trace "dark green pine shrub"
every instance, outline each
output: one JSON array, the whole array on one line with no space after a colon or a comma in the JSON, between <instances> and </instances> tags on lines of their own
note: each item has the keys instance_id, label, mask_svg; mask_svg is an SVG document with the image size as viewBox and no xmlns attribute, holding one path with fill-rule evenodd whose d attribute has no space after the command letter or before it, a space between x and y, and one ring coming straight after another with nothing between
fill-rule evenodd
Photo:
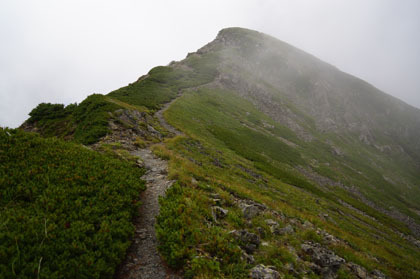
<instances>
[{"instance_id":1,"label":"dark green pine shrub","mask_svg":"<svg viewBox=\"0 0 420 279\"><path fill-rule=\"evenodd\" d=\"M61 104L41 103L29 113L30 117L27 122L36 126L40 134L46 137L55 136L61 138L72 139L76 142L87 145L95 143L109 132L108 121L114 111L121 108L119 105L109 102L106 97L100 94L92 94L79 104L71 104L67 106Z\"/></svg>"},{"instance_id":2,"label":"dark green pine shrub","mask_svg":"<svg viewBox=\"0 0 420 279\"><path fill-rule=\"evenodd\" d=\"M65 142L54 138L45 138L18 130L0 129L0 278L111 278L117 265L124 256L126 250L129 246L134 227L131 221L137 210L139 192L144 188L144 184L139 178L143 172L128 163L102 155L77 144Z\"/></svg>"}]
</instances>

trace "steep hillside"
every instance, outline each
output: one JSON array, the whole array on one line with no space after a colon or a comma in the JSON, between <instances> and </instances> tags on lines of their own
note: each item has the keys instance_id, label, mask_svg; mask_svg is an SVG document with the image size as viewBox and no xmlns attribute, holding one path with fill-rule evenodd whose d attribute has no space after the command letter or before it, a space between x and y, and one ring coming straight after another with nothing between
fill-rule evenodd
<instances>
[{"instance_id":1,"label":"steep hillside","mask_svg":"<svg viewBox=\"0 0 420 279\"><path fill-rule=\"evenodd\" d=\"M277 278L282 274L288 278L419 278L420 235L420 111L382 92L358 78L348 75L310 55L272 37L255 31L239 28L221 30L215 40L178 62L155 68L131 84L105 96L93 95L80 104L69 108L48 104L41 105L31 113L31 118L21 127L37 131L46 136L54 135L86 144L91 144L94 149L105 150L111 145L131 150L148 146L159 156L169 161L169 178L177 181L160 201L161 208L156 227L161 253L169 266L182 270L186 278L263 278Z\"/></svg>"}]
</instances>

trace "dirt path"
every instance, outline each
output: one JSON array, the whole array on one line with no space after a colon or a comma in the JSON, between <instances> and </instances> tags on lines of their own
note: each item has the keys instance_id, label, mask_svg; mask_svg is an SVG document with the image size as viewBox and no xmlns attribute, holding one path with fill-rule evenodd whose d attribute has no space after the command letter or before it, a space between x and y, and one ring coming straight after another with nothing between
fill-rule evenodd
<instances>
[{"instance_id":1,"label":"dirt path","mask_svg":"<svg viewBox=\"0 0 420 279\"><path fill-rule=\"evenodd\" d=\"M157 249L157 242L155 228L155 219L159 212L159 208L158 197L164 195L166 190L171 186L174 181L168 180L167 174L168 168L168 163L154 155L149 147L144 149L136 150L129 152L133 155L141 158L147 171L141 178L146 181L147 188L141 195L141 205L138 216L134 222L136 229L132 244L127 253L126 258L119 267L114 279L178 279L182 277L169 269L161 259ZM163 113L171 104L173 101L164 106L155 115L159 120L162 126L175 135L182 134L177 130L169 125L163 117Z\"/></svg>"}]
</instances>

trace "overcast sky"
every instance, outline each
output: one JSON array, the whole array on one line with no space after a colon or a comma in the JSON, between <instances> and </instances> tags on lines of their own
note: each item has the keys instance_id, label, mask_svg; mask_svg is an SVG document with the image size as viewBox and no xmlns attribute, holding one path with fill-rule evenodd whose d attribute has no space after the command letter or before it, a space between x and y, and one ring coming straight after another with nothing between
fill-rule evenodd
<instances>
[{"instance_id":1,"label":"overcast sky","mask_svg":"<svg viewBox=\"0 0 420 279\"><path fill-rule=\"evenodd\" d=\"M267 33L300 48L345 71L366 80L385 92L395 96L416 107L420 107L420 1L416 0L315 0L213 0L209 1L191 0L156 0L152 1L130 0L109 1L105 0L0 0L0 126L17 127L28 117L28 113L40 102L65 103L81 102L86 96L95 93L106 93L128 84L158 65L167 65L170 61L183 59L186 55L214 39L220 29L232 26L245 27Z\"/></svg>"}]
</instances>

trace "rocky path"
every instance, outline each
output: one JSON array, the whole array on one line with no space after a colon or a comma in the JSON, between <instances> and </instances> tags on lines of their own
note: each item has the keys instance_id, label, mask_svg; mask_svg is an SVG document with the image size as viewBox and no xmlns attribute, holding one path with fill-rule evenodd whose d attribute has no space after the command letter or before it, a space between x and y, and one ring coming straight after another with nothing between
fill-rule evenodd
<instances>
[{"instance_id":1,"label":"rocky path","mask_svg":"<svg viewBox=\"0 0 420 279\"><path fill-rule=\"evenodd\" d=\"M156 112L154 116L158 119L162 127L164 128L175 135L179 135L182 134L182 133L166 122L165 118L163 116L164 111L166 111L171 104L175 101L176 101L180 94L178 96L171 101L163 105L163 106L160 110Z\"/></svg>"},{"instance_id":2,"label":"rocky path","mask_svg":"<svg viewBox=\"0 0 420 279\"><path fill-rule=\"evenodd\" d=\"M146 181L147 188L141 195L141 205L139 209L139 214L134 222L136 229L132 244L127 253L126 258L119 267L115 277L117 279L178 279L182 277L169 269L165 264L158 253L155 226L155 219L159 212L159 208L158 197L164 195L166 190L171 186L174 181L169 180L167 176L168 166L168 162L155 156L149 147L144 149L136 149L130 152L133 155L141 158L147 171L141 178ZM177 135L182 134L167 123L163 116L163 112L171 105L173 101L163 106L155 115L158 119L163 127L173 134Z\"/></svg>"},{"instance_id":3,"label":"rocky path","mask_svg":"<svg viewBox=\"0 0 420 279\"><path fill-rule=\"evenodd\" d=\"M141 149L130 152L134 155L142 158L147 171L142 179L146 181L147 189L141 194L141 206L139 209L139 215L134 222L136 227L135 235L132 244L127 253L126 258L120 267L115 277L119 279L135 279L176 279L181 277L169 270L161 259L157 249L157 242L154 224L155 224L155 219L159 212L159 207L158 198L165 194L166 189L172 185L173 181L168 180L167 175L167 170L168 166L166 161L156 157L149 149Z\"/></svg>"}]
</instances>

